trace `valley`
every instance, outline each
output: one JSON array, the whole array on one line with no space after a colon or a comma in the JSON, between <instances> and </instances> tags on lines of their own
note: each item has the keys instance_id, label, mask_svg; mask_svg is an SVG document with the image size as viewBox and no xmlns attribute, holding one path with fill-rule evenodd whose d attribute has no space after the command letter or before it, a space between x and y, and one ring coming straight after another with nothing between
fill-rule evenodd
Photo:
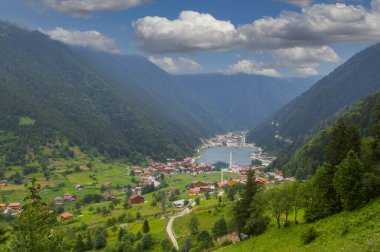
<instances>
[{"instance_id":1,"label":"valley","mask_svg":"<svg viewBox=\"0 0 380 252\"><path fill-rule=\"evenodd\" d=\"M291 252L380 251L380 24L380 0L348 1L253 1L211 0L207 1L119 0L16 0L0 2L0 252L213 252Z\"/></svg>"}]
</instances>

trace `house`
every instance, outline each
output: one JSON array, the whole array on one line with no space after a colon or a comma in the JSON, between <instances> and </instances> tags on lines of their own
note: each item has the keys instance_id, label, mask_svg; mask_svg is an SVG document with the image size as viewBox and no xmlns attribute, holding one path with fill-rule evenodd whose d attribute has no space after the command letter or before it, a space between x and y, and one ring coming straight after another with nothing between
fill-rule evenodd
<instances>
[{"instance_id":1,"label":"house","mask_svg":"<svg viewBox=\"0 0 380 252\"><path fill-rule=\"evenodd\" d=\"M74 216L75 215L66 212L61 214L60 215L61 221L65 221L73 218Z\"/></svg>"},{"instance_id":2,"label":"house","mask_svg":"<svg viewBox=\"0 0 380 252\"><path fill-rule=\"evenodd\" d=\"M82 185L76 185L75 189L79 191L79 190L83 190L84 188L84 186Z\"/></svg>"},{"instance_id":3,"label":"house","mask_svg":"<svg viewBox=\"0 0 380 252\"><path fill-rule=\"evenodd\" d=\"M189 188L188 194L191 195L196 195L200 194L200 189L201 191L200 187L195 187L190 189Z\"/></svg>"},{"instance_id":4,"label":"house","mask_svg":"<svg viewBox=\"0 0 380 252\"><path fill-rule=\"evenodd\" d=\"M17 202L13 202L8 204L8 208L12 208L10 209L17 211L21 209L21 203Z\"/></svg>"},{"instance_id":5,"label":"house","mask_svg":"<svg viewBox=\"0 0 380 252\"><path fill-rule=\"evenodd\" d=\"M169 174L173 173L174 172L174 168L170 167L166 167L163 169L164 173Z\"/></svg>"},{"instance_id":6,"label":"house","mask_svg":"<svg viewBox=\"0 0 380 252\"><path fill-rule=\"evenodd\" d=\"M130 199L130 203L133 204L137 204L144 203L144 197L140 195L136 194L134 194L129 197Z\"/></svg>"},{"instance_id":7,"label":"house","mask_svg":"<svg viewBox=\"0 0 380 252\"><path fill-rule=\"evenodd\" d=\"M186 202L183 198L182 200L173 201L172 204L174 207L181 208L185 206Z\"/></svg>"},{"instance_id":8,"label":"house","mask_svg":"<svg viewBox=\"0 0 380 252\"><path fill-rule=\"evenodd\" d=\"M224 240L229 240L233 242L234 243L240 242L240 240L239 236L237 232L233 232L233 233L228 234L217 238L217 242L220 246Z\"/></svg>"},{"instance_id":9,"label":"house","mask_svg":"<svg viewBox=\"0 0 380 252\"><path fill-rule=\"evenodd\" d=\"M7 204L3 203L1 204L0 205L0 210L3 211L7 208Z\"/></svg>"},{"instance_id":10,"label":"house","mask_svg":"<svg viewBox=\"0 0 380 252\"><path fill-rule=\"evenodd\" d=\"M262 184L266 184L267 182L267 180L265 178L259 177L255 179L256 182Z\"/></svg>"},{"instance_id":11,"label":"house","mask_svg":"<svg viewBox=\"0 0 380 252\"><path fill-rule=\"evenodd\" d=\"M138 167L134 167L133 169L132 167L133 174L136 176L140 176L142 173L141 169Z\"/></svg>"},{"instance_id":12,"label":"house","mask_svg":"<svg viewBox=\"0 0 380 252\"><path fill-rule=\"evenodd\" d=\"M64 194L63 198L63 202L71 202L76 201L76 197L73 195L69 193L65 193L67 194Z\"/></svg>"},{"instance_id":13,"label":"house","mask_svg":"<svg viewBox=\"0 0 380 252\"><path fill-rule=\"evenodd\" d=\"M59 196L58 196L54 198L54 203L55 205L59 205L63 204L63 198Z\"/></svg>"},{"instance_id":14,"label":"house","mask_svg":"<svg viewBox=\"0 0 380 252\"><path fill-rule=\"evenodd\" d=\"M112 182L106 182L105 181L104 186L109 187L113 186L112 185Z\"/></svg>"},{"instance_id":15,"label":"house","mask_svg":"<svg viewBox=\"0 0 380 252\"><path fill-rule=\"evenodd\" d=\"M4 187L8 185L8 181L7 180L4 180L0 181L1 188L2 187Z\"/></svg>"}]
</instances>

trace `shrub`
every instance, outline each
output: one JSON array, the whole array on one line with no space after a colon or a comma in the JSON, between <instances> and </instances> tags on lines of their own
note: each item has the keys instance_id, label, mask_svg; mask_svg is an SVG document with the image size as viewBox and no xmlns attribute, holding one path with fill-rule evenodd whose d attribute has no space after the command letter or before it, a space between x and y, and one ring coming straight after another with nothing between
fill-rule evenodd
<instances>
[{"instance_id":1,"label":"shrub","mask_svg":"<svg viewBox=\"0 0 380 252\"><path fill-rule=\"evenodd\" d=\"M301 234L301 240L303 243L304 244L308 244L315 240L319 235L315 228L313 227L311 227L306 230L306 231Z\"/></svg>"},{"instance_id":2,"label":"shrub","mask_svg":"<svg viewBox=\"0 0 380 252\"><path fill-rule=\"evenodd\" d=\"M222 241L221 245L222 247L230 245L233 243L231 240L226 239Z\"/></svg>"}]
</instances>

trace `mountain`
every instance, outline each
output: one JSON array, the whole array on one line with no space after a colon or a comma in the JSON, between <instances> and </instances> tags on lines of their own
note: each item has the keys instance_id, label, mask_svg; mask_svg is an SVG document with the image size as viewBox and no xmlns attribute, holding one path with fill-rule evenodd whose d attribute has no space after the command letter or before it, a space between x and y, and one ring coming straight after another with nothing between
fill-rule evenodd
<instances>
[{"instance_id":1,"label":"mountain","mask_svg":"<svg viewBox=\"0 0 380 252\"><path fill-rule=\"evenodd\" d=\"M289 161L284 166L284 172L289 175L295 175L300 178L305 178L309 175L314 174L317 169L327 158L325 150L326 146L330 140L334 124L330 125L332 126L327 127L322 130L303 146L296 151L294 155L291 156ZM365 146L365 143L370 144L374 141L369 138L375 135L374 128L375 130L375 122L379 119L380 99L380 91L358 102L353 106L337 113L333 118L342 118L347 125L353 125L357 126L362 136L367 138L365 142L364 140L362 146Z\"/></svg>"},{"instance_id":2,"label":"mountain","mask_svg":"<svg viewBox=\"0 0 380 252\"><path fill-rule=\"evenodd\" d=\"M238 74L234 75L214 74L201 74L199 75L183 75L178 77L182 85L197 95L203 102L211 113L220 120L227 130L243 130L252 128L261 122L298 95L308 89L315 80L314 78L277 78L254 75Z\"/></svg>"},{"instance_id":3,"label":"mountain","mask_svg":"<svg viewBox=\"0 0 380 252\"><path fill-rule=\"evenodd\" d=\"M3 134L14 137L14 145L2 159L11 156L12 150L17 151L21 158L31 149L38 153L40 145L58 138L67 139L71 145L77 145L84 149L97 148L101 153L111 157L127 157L133 161L140 161L147 155L159 160L169 157L176 157L188 155L198 143L200 137L204 135L208 129L202 126L200 122L192 119L184 120L189 115L185 113L181 116L182 110L168 112L159 107L153 106L150 97L130 90L132 86L142 85L146 82L132 79L126 85L104 71L100 71L72 49L58 42L52 40L38 31L29 31L1 21L0 29L0 128ZM141 68L139 59L131 57L129 63ZM164 99L162 103L172 104Z\"/></svg>"},{"instance_id":4,"label":"mountain","mask_svg":"<svg viewBox=\"0 0 380 252\"><path fill-rule=\"evenodd\" d=\"M186 125L199 136L210 136L218 132L224 131L223 125L214 114L211 114L205 101L196 93L182 85L176 77L167 73L145 58L137 55L125 55L113 54L80 48L77 48L73 50L90 64L100 71L105 73L126 87L131 95L144 99L144 104L154 108L160 112L165 114L182 122L182 124Z\"/></svg>"},{"instance_id":5,"label":"mountain","mask_svg":"<svg viewBox=\"0 0 380 252\"><path fill-rule=\"evenodd\" d=\"M319 81L310 89L289 103L251 131L248 135L247 140L253 142L269 151L280 153L280 158L287 159L286 155L289 156L299 147L306 143L307 140L330 122L329 118L343 108L352 104L356 101L365 97L377 91L380 87L380 73L377 66L380 65L380 44L377 44L362 51L355 55L346 62L340 66L330 74Z\"/></svg>"}]
</instances>

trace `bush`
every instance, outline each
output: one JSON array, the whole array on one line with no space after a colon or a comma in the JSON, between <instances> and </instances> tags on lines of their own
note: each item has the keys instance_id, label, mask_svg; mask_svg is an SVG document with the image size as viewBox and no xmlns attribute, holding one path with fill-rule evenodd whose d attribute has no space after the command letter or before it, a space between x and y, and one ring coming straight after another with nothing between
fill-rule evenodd
<instances>
[{"instance_id":1,"label":"bush","mask_svg":"<svg viewBox=\"0 0 380 252\"><path fill-rule=\"evenodd\" d=\"M315 240L319 235L315 228L313 227L309 227L305 232L301 234L301 240L303 243L304 244L308 244Z\"/></svg>"},{"instance_id":2,"label":"bush","mask_svg":"<svg viewBox=\"0 0 380 252\"><path fill-rule=\"evenodd\" d=\"M233 243L231 240L226 239L222 241L221 245L222 247L230 245Z\"/></svg>"}]
</instances>

